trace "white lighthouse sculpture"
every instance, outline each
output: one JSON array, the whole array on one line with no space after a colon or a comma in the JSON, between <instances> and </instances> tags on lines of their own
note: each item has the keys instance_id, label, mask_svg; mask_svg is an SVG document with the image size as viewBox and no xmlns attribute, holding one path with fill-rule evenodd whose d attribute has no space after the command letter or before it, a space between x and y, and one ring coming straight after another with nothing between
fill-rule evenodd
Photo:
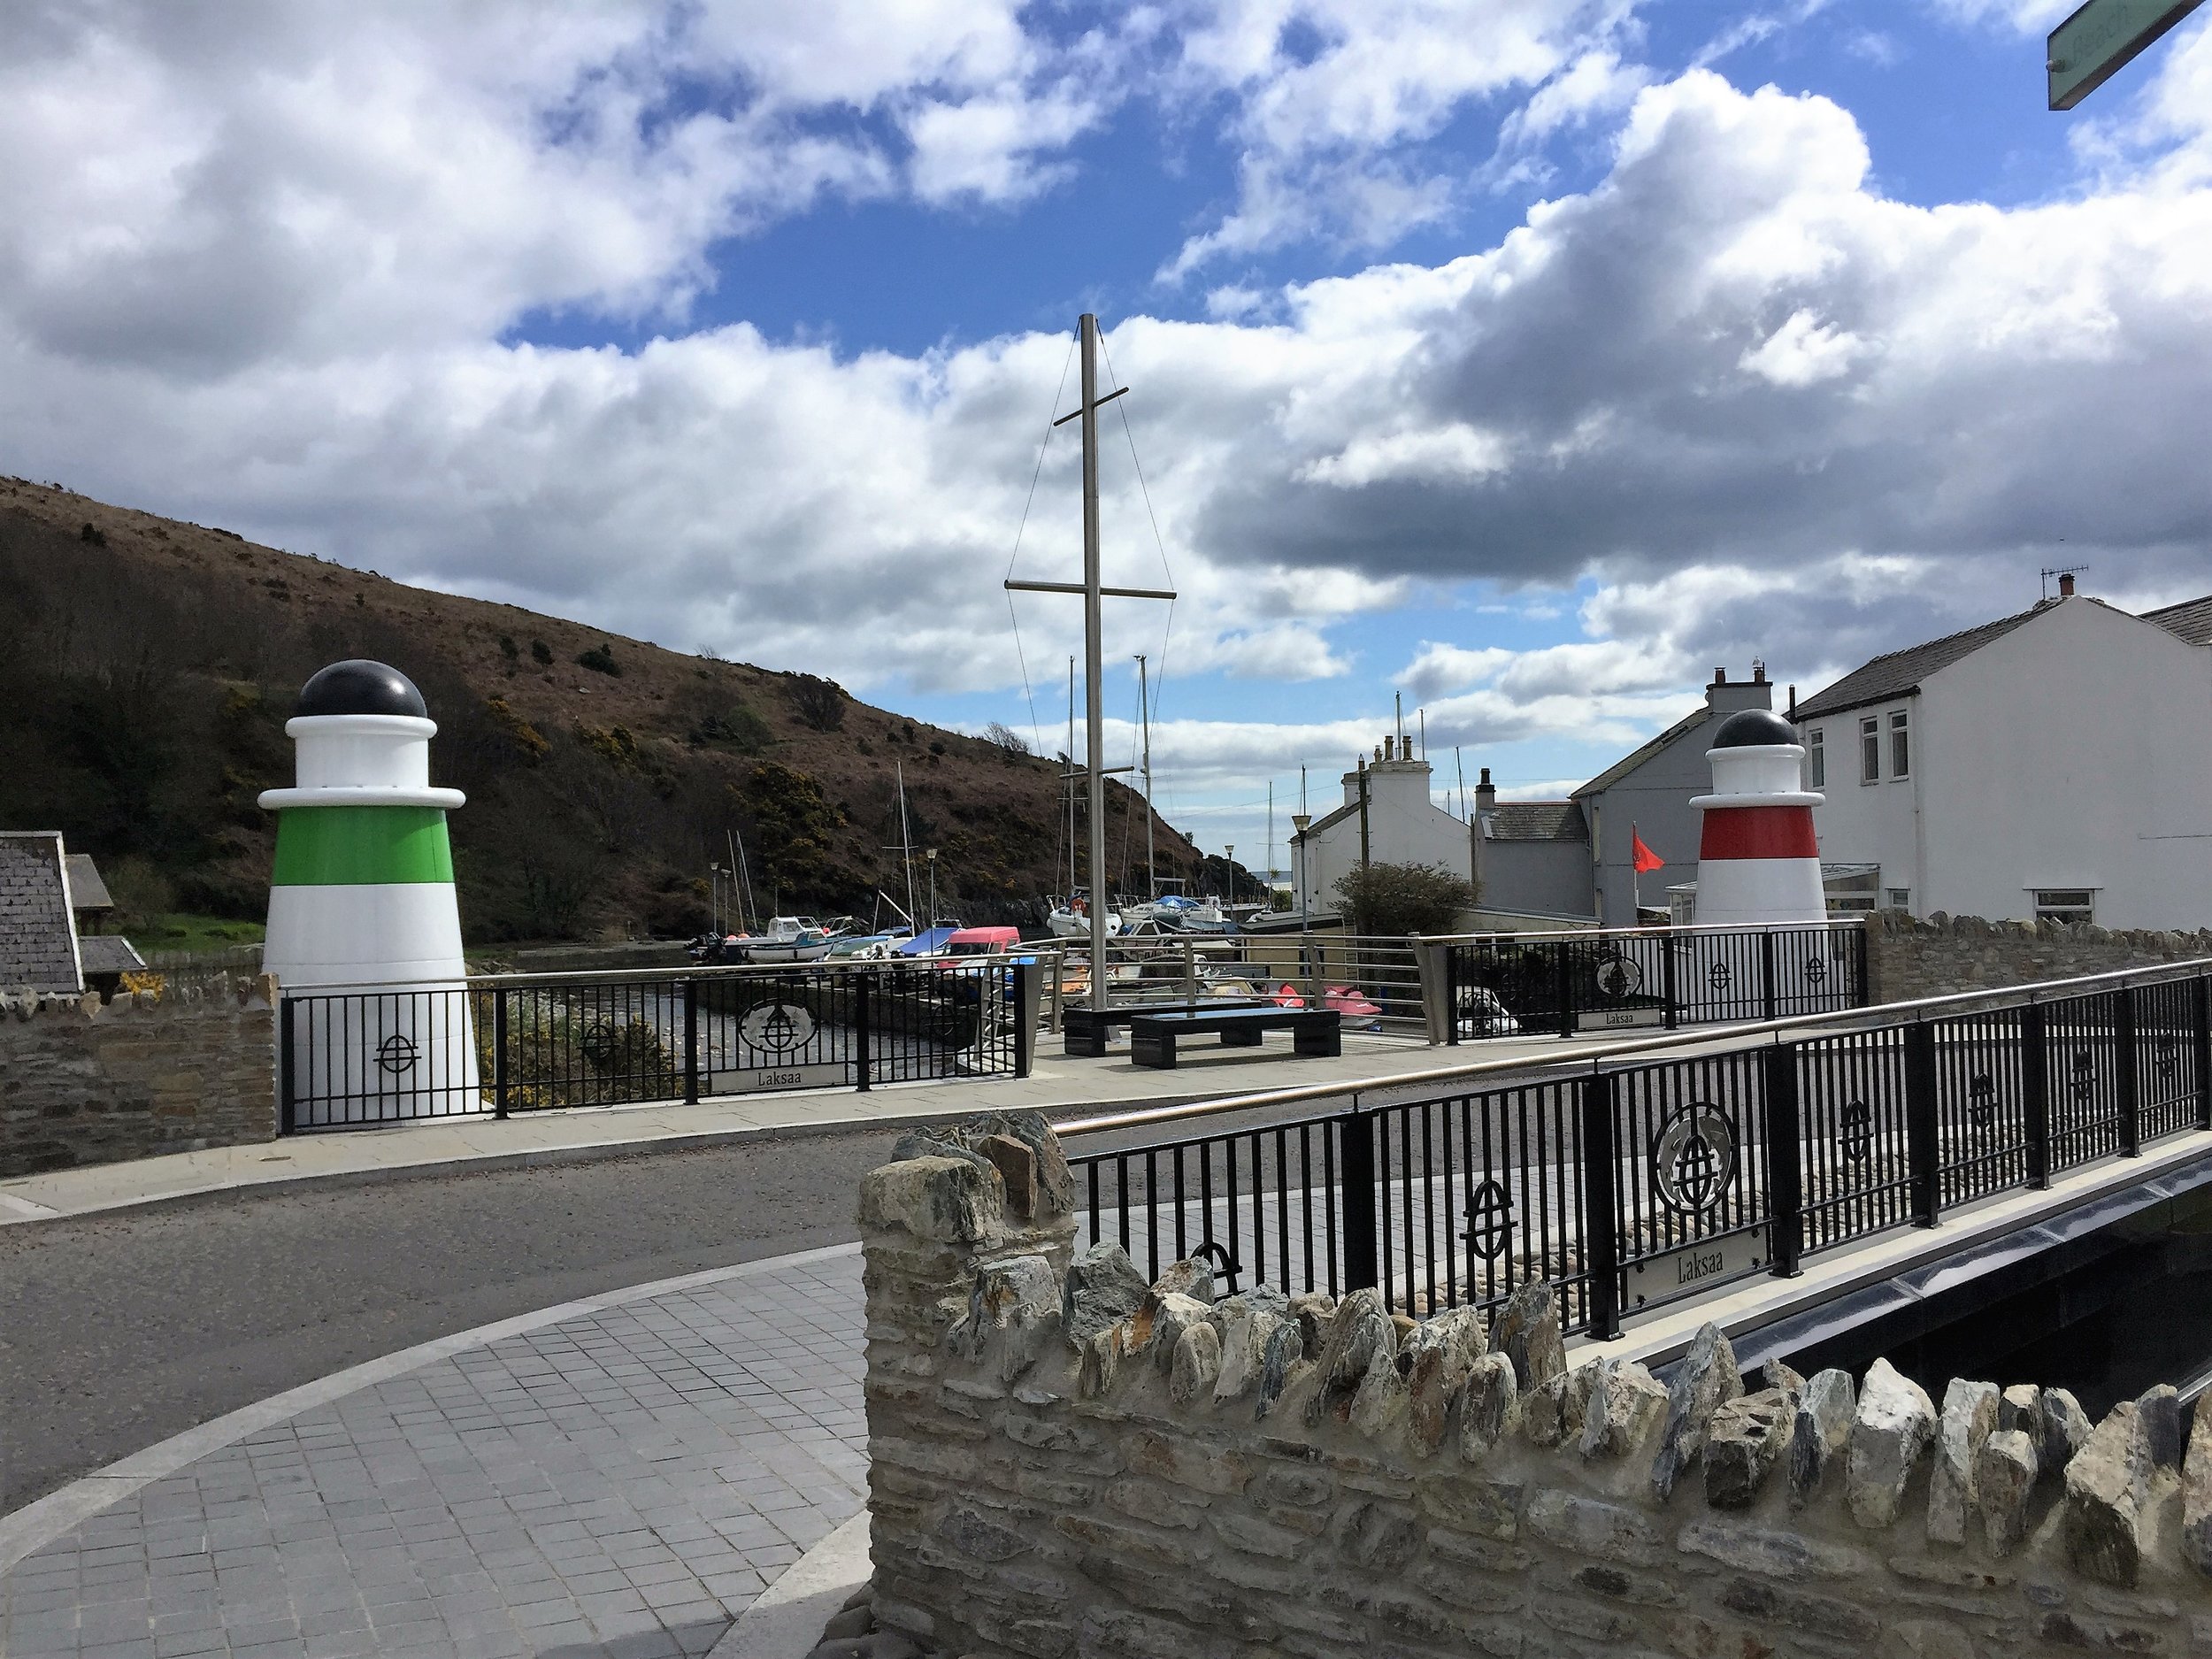
<instances>
[{"instance_id":1,"label":"white lighthouse sculpture","mask_svg":"<svg viewBox=\"0 0 2212 1659\"><path fill-rule=\"evenodd\" d=\"M258 803L280 813L263 963L296 1005L288 1014L293 1100L307 1104L303 1124L361 1122L480 1110L477 1064L445 813L465 803L462 792L429 785L429 741L437 729L417 687L401 672L374 661L348 660L327 666L308 680L285 730L296 743L296 787L263 792Z\"/></svg>"},{"instance_id":2,"label":"white lighthouse sculpture","mask_svg":"<svg viewBox=\"0 0 2212 1659\"><path fill-rule=\"evenodd\" d=\"M1706 756L1712 768L1713 793L1692 799L1702 813L1694 918L1700 926L1757 926L1822 922L1826 914L1812 811L1825 797L1801 788L1801 764L1804 753L1787 721L1766 710L1738 711L1720 723Z\"/></svg>"}]
</instances>

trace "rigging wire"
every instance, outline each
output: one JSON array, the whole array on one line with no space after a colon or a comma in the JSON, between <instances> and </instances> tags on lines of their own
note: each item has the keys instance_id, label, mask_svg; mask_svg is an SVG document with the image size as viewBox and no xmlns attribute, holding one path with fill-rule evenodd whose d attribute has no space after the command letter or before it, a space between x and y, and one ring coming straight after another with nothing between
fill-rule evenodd
<instances>
[{"instance_id":1,"label":"rigging wire","mask_svg":"<svg viewBox=\"0 0 2212 1659\"><path fill-rule=\"evenodd\" d=\"M1171 568L1133 439L1125 401L1118 399L1119 416L1132 462L1169 588L1175 587ZM1170 599L1163 629L1158 672L1154 679L1150 697L1149 719L1156 725L1158 720L1159 700L1165 684L1176 602ZM1100 349L1105 359L1110 382L1119 385L1103 331L1099 335ZM1157 811L1148 797L1148 810Z\"/></svg>"},{"instance_id":2,"label":"rigging wire","mask_svg":"<svg viewBox=\"0 0 2212 1659\"><path fill-rule=\"evenodd\" d=\"M1043 466L1055 429L1053 419L1064 388L1077 343L1071 336L1056 391L1048 411L1044 441L1041 447L1005 575L1011 579ZM1041 725L1038 720L1030 679L1026 672L1025 658L1013 593L1010 589L1005 591L1015 641L1025 695L1031 717L1033 740L1041 754L1044 749Z\"/></svg>"}]
</instances>

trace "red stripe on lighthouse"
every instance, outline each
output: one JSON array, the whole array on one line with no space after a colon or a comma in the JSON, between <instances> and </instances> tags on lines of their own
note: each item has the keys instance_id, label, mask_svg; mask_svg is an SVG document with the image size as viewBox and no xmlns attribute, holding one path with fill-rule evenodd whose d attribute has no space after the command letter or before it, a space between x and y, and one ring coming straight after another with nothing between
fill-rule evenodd
<instances>
[{"instance_id":1,"label":"red stripe on lighthouse","mask_svg":"<svg viewBox=\"0 0 2212 1659\"><path fill-rule=\"evenodd\" d=\"M1701 860L1817 858L1817 846L1810 807L1803 804L1711 808L1704 810L1700 849Z\"/></svg>"}]
</instances>

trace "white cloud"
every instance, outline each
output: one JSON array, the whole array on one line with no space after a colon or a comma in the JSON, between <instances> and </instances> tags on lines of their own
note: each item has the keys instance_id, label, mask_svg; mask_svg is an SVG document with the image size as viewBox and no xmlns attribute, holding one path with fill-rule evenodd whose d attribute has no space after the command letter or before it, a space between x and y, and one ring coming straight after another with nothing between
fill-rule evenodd
<instances>
[{"instance_id":1,"label":"white cloud","mask_svg":"<svg viewBox=\"0 0 2212 1659\"><path fill-rule=\"evenodd\" d=\"M1847 373L1864 346L1855 335L1819 321L1810 309L1801 308L1793 312L1770 336L1741 355L1741 366L1778 386L1802 388Z\"/></svg>"}]
</instances>

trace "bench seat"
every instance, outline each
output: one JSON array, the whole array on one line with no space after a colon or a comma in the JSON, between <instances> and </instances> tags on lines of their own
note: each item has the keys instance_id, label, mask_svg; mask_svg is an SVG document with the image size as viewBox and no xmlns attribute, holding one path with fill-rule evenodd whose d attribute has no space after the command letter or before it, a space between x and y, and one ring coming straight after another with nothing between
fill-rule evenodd
<instances>
[{"instance_id":1,"label":"bench seat","mask_svg":"<svg viewBox=\"0 0 2212 1659\"><path fill-rule=\"evenodd\" d=\"M1217 1033L1225 1047L1259 1047L1267 1030L1288 1030L1293 1033L1294 1052L1305 1056L1331 1057L1341 1054L1340 1013L1333 1009L1289 1009L1269 1006L1196 1010L1149 1011L1135 1010L1128 1020L1133 1064L1148 1068L1171 1069L1177 1065L1177 1040L1187 1035Z\"/></svg>"}]
</instances>

